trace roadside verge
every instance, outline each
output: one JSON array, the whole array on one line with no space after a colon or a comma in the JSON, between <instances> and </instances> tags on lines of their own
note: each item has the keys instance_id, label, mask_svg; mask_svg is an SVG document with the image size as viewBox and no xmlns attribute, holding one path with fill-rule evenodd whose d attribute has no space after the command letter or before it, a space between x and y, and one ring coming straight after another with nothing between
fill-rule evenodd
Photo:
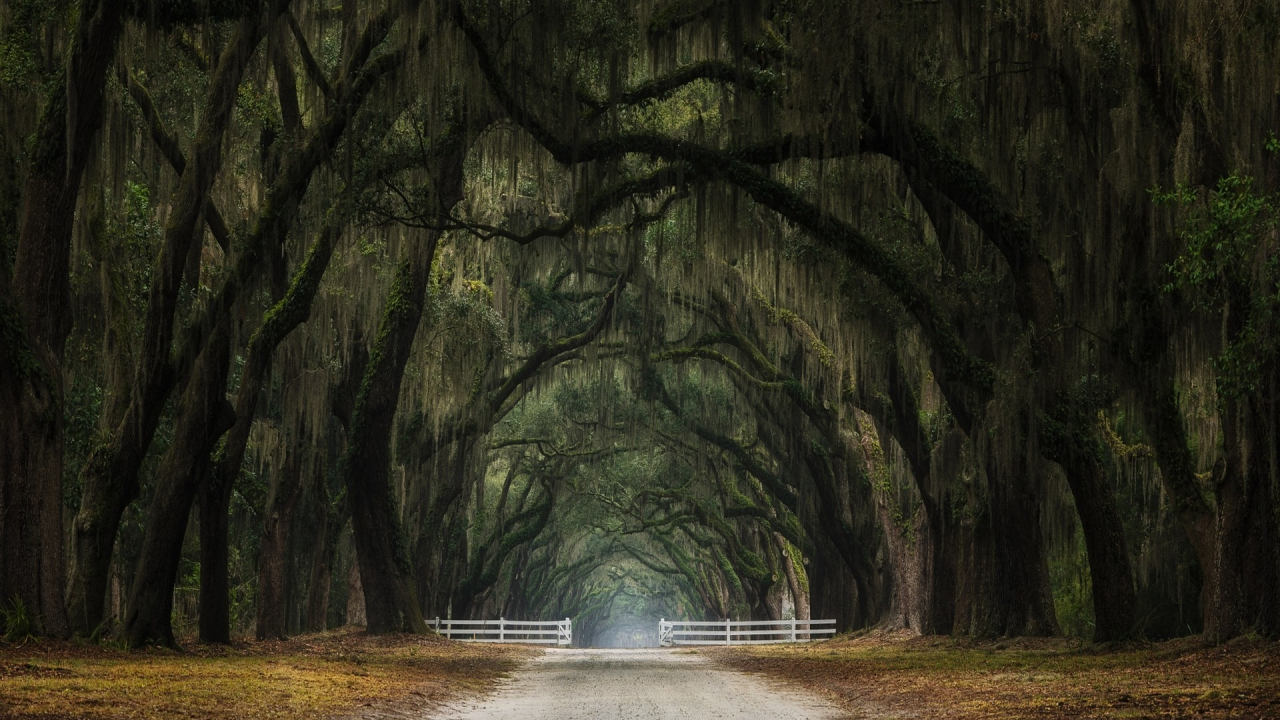
<instances>
[{"instance_id":1,"label":"roadside verge","mask_svg":"<svg viewBox=\"0 0 1280 720\"><path fill-rule=\"evenodd\" d=\"M370 637L358 628L346 628L277 642L238 641L231 646L190 644L184 652L154 649L139 652L74 642L44 642L19 646L0 644L0 718L140 718L145 720L180 717L207 720L251 717L255 718L396 717L406 707L418 712L447 700L484 693L523 660L539 653L529 648L452 642L435 636L390 635Z\"/></svg>"}]
</instances>

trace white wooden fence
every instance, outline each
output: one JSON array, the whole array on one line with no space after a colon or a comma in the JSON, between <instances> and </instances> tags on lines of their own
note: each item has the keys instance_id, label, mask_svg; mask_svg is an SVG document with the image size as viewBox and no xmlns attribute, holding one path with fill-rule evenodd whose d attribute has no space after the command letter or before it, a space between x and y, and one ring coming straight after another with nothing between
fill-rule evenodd
<instances>
[{"instance_id":1,"label":"white wooden fence","mask_svg":"<svg viewBox=\"0 0 1280 720\"><path fill-rule=\"evenodd\" d=\"M463 620L441 619L436 617L432 626L441 636L461 641L478 642L550 644L565 646L572 644L572 621L568 618L561 621L521 621L500 619L496 620Z\"/></svg>"},{"instance_id":2,"label":"white wooden fence","mask_svg":"<svg viewBox=\"0 0 1280 720\"><path fill-rule=\"evenodd\" d=\"M713 645L758 644L797 642L826 639L836 633L836 619L816 620L743 621L712 621L700 622L668 621L661 619L659 623L659 645L666 647L676 645Z\"/></svg>"}]
</instances>

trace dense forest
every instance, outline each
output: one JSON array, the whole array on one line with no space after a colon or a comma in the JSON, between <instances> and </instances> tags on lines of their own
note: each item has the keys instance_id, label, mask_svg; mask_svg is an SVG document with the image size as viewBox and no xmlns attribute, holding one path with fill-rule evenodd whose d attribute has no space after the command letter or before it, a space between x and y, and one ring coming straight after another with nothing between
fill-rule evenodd
<instances>
[{"instance_id":1,"label":"dense forest","mask_svg":"<svg viewBox=\"0 0 1280 720\"><path fill-rule=\"evenodd\" d=\"M426 632L434 617L573 619L578 644L663 618L837 618L842 632L876 626L977 637L1067 634L1093 640L1280 635L1280 1L994 0L990 2L749 0L2 0L0 18L0 600L8 636L116 637L131 646L285 636L354 623L375 632Z\"/></svg>"}]
</instances>

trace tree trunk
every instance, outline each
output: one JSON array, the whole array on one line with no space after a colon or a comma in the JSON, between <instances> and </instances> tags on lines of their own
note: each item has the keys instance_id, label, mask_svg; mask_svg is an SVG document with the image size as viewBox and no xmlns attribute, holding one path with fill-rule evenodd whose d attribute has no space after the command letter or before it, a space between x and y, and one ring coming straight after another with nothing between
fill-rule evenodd
<instances>
[{"instance_id":1,"label":"tree trunk","mask_svg":"<svg viewBox=\"0 0 1280 720\"><path fill-rule=\"evenodd\" d=\"M967 510L971 513L972 527L967 583L972 604L968 614L968 625L959 630L978 637L1019 636L1045 636L1057 633L1057 623L1048 576L1047 560L1040 523L1040 503L1032 488L1031 473L1037 471L1026 443L1027 422L1021 407L1017 413L1002 419L998 434L987 433L985 428L978 431L977 451L984 474L980 486L977 479L970 485Z\"/></svg>"},{"instance_id":2,"label":"tree trunk","mask_svg":"<svg viewBox=\"0 0 1280 720\"><path fill-rule=\"evenodd\" d=\"M42 113L23 188L22 210L12 277L0 269L0 414L0 599L6 603L16 596L36 617L42 633L65 637L73 629L64 603L65 577L62 505L63 451L62 357L72 320L69 314L69 268L72 230L83 171L101 121L105 74L115 54L125 3L120 0L82 3L64 72L52 90L50 101ZM98 590L99 608L105 596L105 574Z\"/></svg>"},{"instance_id":3,"label":"tree trunk","mask_svg":"<svg viewBox=\"0 0 1280 720\"><path fill-rule=\"evenodd\" d=\"M447 529L443 536L441 551L442 556L437 577L437 584L432 589L434 600L432 615L453 616L450 603L453 591L463 579L468 550L467 519L464 508L456 505L454 511L446 515L445 525Z\"/></svg>"},{"instance_id":4,"label":"tree trunk","mask_svg":"<svg viewBox=\"0 0 1280 720\"><path fill-rule=\"evenodd\" d=\"M1113 487L1101 460L1103 448L1087 412L1065 400L1050 410L1053 417L1043 419L1040 430L1042 449L1047 457L1062 466L1071 491L1084 536L1091 577L1095 625L1094 642L1122 640L1136 629L1136 594L1126 541Z\"/></svg>"},{"instance_id":5,"label":"tree trunk","mask_svg":"<svg viewBox=\"0 0 1280 720\"><path fill-rule=\"evenodd\" d=\"M125 618L125 637L132 648L150 644L175 646L171 623L173 592L189 515L199 487L211 471L210 455L214 445L234 421L234 413L225 397L226 379L230 361L229 342L226 327L218 326L202 354L182 399L182 412L175 426L174 438L157 471L157 490L146 517L146 530Z\"/></svg>"},{"instance_id":6,"label":"tree trunk","mask_svg":"<svg viewBox=\"0 0 1280 720\"><path fill-rule=\"evenodd\" d=\"M395 275L354 413L347 451L340 470L347 487L352 518L353 534L364 592L369 631L373 633L426 631L412 583L412 575L390 479L390 435L398 402L403 374L422 316L430 267L439 233L431 232L412 246L409 258L402 262Z\"/></svg>"},{"instance_id":7,"label":"tree trunk","mask_svg":"<svg viewBox=\"0 0 1280 720\"><path fill-rule=\"evenodd\" d=\"M1095 457L1072 459L1067 474L1084 535L1091 575L1095 626L1094 642L1100 642L1125 639L1136 629L1136 592L1121 520L1116 504L1113 489L1105 471Z\"/></svg>"},{"instance_id":8,"label":"tree trunk","mask_svg":"<svg viewBox=\"0 0 1280 720\"><path fill-rule=\"evenodd\" d=\"M50 354L41 353L45 359L31 374L0 368L5 377L0 382L0 402L3 406L0 423L0 607L20 602L33 617L39 632L56 637L65 637L69 632L62 592L63 563L62 528L62 458L61 385L47 380L56 376L47 372L47 367L61 368L61 362Z\"/></svg>"},{"instance_id":9,"label":"tree trunk","mask_svg":"<svg viewBox=\"0 0 1280 720\"><path fill-rule=\"evenodd\" d=\"M1200 614L1207 619L1212 613L1213 593L1208 590L1216 584L1215 527L1214 512L1196 475L1196 463L1192 456L1176 387L1174 361L1170 356L1168 324L1158 314L1159 307L1148 297L1140 303L1133 334L1127 338L1132 346L1116 345L1128 351L1125 378L1139 400L1143 428L1151 440L1162 486L1168 495L1180 526L1192 546L1204 580Z\"/></svg>"},{"instance_id":10,"label":"tree trunk","mask_svg":"<svg viewBox=\"0 0 1280 720\"><path fill-rule=\"evenodd\" d=\"M886 457L885 443L889 436L878 432L870 415L858 409L855 413L867 475L871 478L873 501L884 539L885 559L888 565L886 588L888 593L886 610L880 619L880 624L891 629L908 628L924 634L927 614L927 589L929 583L921 534L928 520L922 507L909 515L902 509L891 482Z\"/></svg>"},{"instance_id":11,"label":"tree trunk","mask_svg":"<svg viewBox=\"0 0 1280 720\"><path fill-rule=\"evenodd\" d=\"M317 475L316 490L316 502L320 515L317 533L317 547L310 570L308 599L304 627L307 632L319 632L327 629L334 559L336 552L338 531L345 523L345 519L331 504L324 474Z\"/></svg>"},{"instance_id":12,"label":"tree trunk","mask_svg":"<svg viewBox=\"0 0 1280 720\"><path fill-rule=\"evenodd\" d=\"M264 513L264 525L260 544L256 639L287 639L289 564L288 546L293 514L304 488L303 478L307 470L299 437L298 443L288 454L281 469L274 475L271 489ZM293 431L300 434L302 430L298 428Z\"/></svg>"},{"instance_id":13,"label":"tree trunk","mask_svg":"<svg viewBox=\"0 0 1280 720\"><path fill-rule=\"evenodd\" d=\"M857 615L858 599L858 589L847 566L839 558L839 554L829 547L830 540L815 540L815 553L807 570L810 589L810 602L812 615L819 619L835 619L837 631L848 632L860 628L860 619Z\"/></svg>"},{"instance_id":14,"label":"tree trunk","mask_svg":"<svg viewBox=\"0 0 1280 720\"><path fill-rule=\"evenodd\" d=\"M968 441L962 431L954 428L934 447L921 425L919 405L915 392L907 383L901 361L896 354L887 358L883 379L869 377L860 381L856 387L863 389L855 402L872 416L883 447L889 437L896 441L912 472L915 490L920 502L919 514L913 519L914 545L910 562L920 579L913 604L918 605L919 625L916 629L923 634L948 634L952 631L956 606L956 551L961 540L956 523L951 522L943 509L950 506L950 488L957 484L965 458L964 450ZM887 389L884 396L868 393L864 389L881 384Z\"/></svg>"},{"instance_id":15,"label":"tree trunk","mask_svg":"<svg viewBox=\"0 0 1280 720\"><path fill-rule=\"evenodd\" d=\"M838 500L834 503L824 500L823 507L829 510L828 517L838 523L840 539L834 538L848 567L856 588L855 627L868 627L879 620L878 604L880 583L873 561L879 544L874 514L874 502L871 496L871 481L859 456L861 448L857 436L842 429L831 440L834 489ZM845 508L843 512L836 511L841 507Z\"/></svg>"},{"instance_id":16,"label":"tree trunk","mask_svg":"<svg viewBox=\"0 0 1280 720\"><path fill-rule=\"evenodd\" d=\"M215 468L200 485L199 494L200 541L199 636L202 642L231 644L228 534L229 515L228 510L234 484L234 476L228 477Z\"/></svg>"},{"instance_id":17,"label":"tree trunk","mask_svg":"<svg viewBox=\"0 0 1280 720\"><path fill-rule=\"evenodd\" d=\"M204 203L221 166L224 135L238 94L239 83L262 35L263 21L256 9L250 9L238 24L222 55L209 87L197 135L198 142L180 180L165 229L157 271L148 292L148 310L127 411L108 441L93 450L81 474L83 490L81 509L73 523L73 556L70 597L73 623L81 630L91 629L99 623L115 538L123 512L138 494L138 472L176 378L171 361L174 321L182 278L192 241L204 234L199 224Z\"/></svg>"},{"instance_id":18,"label":"tree trunk","mask_svg":"<svg viewBox=\"0 0 1280 720\"><path fill-rule=\"evenodd\" d=\"M762 601L766 615L761 619L772 620L783 620L785 600L789 592L787 583L779 582L778 571L782 571L783 579L786 571L783 567L783 554L778 550L771 530L753 527L749 530L757 539L752 550L763 557L769 558L770 578L771 582L761 589Z\"/></svg>"},{"instance_id":19,"label":"tree trunk","mask_svg":"<svg viewBox=\"0 0 1280 720\"><path fill-rule=\"evenodd\" d=\"M782 559L782 563L795 610L795 618L799 620L811 619L808 587L802 583L790 550L790 546L780 533L774 531L773 536Z\"/></svg>"},{"instance_id":20,"label":"tree trunk","mask_svg":"<svg viewBox=\"0 0 1280 720\"><path fill-rule=\"evenodd\" d=\"M418 598L421 602L424 617L443 616L453 586L448 577L453 573L450 564L454 554L452 546L454 523L446 520L467 487L468 476L476 471L468 462L474 442L471 438L461 437L432 455L423 471L431 473L435 481L426 483L429 494L419 522L415 556Z\"/></svg>"},{"instance_id":21,"label":"tree trunk","mask_svg":"<svg viewBox=\"0 0 1280 720\"><path fill-rule=\"evenodd\" d=\"M346 204L340 204L341 209L330 213L306 259L291 281L287 291L277 298L248 344L235 404L236 418L202 496L211 502L201 504L203 516L209 514L209 534L201 524L203 558L206 542L210 545L206 563L201 565L201 639L207 642L229 642L229 601L227 579L226 527L231 491L240 472L262 389L275 349L297 327L309 318L314 299L332 256L334 244L344 228L347 217Z\"/></svg>"},{"instance_id":22,"label":"tree trunk","mask_svg":"<svg viewBox=\"0 0 1280 720\"><path fill-rule=\"evenodd\" d=\"M1276 473L1277 444L1273 397L1265 396L1269 389L1274 394L1275 378L1263 379L1259 394L1229 400L1224 403L1222 429L1226 454L1215 468L1217 507L1215 555L1217 572L1209 589L1212 596L1212 612L1206 615L1205 630L1207 636L1218 643L1250 631L1265 636L1280 634L1280 531L1277 524L1273 479Z\"/></svg>"},{"instance_id":23,"label":"tree trunk","mask_svg":"<svg viewBox=\"0 0 1280 720\"><path fill-rule=\"evenodd\" d=\"M890 629L910 629L923 634L926 622L928 598L926 592L929 580L924 562L924 544L921 537L925 524L922 509L910 516L904 516L895 499L887 492L877 492L876 505L877 515L884 530L885 555L888 566L887 608L880 618L880 626Z\"/></svg>"},{"instance_id":24,"label":"tree trunk","mask_svg":"<svg viewBox=\"0 0 1280 720\"><path fill-rule=\"evenodd\" d=\"M925 618L921 632L928 634L950 634L954 631L957 602L957 571L959 548L961 541L960 524L950 519L948 512L950 491L943 498L923 503L924 519L919 528L918 542L921 546L921 564L928 583L924 592ZM935 486L946 487L943 482L934 481Z\"/></svg>"},{"instance_id":25,"label":"tree trunk","mask_svg":"<svg viewBox=\"0 0 1280 720\"><path fill-rule=\"evenodd\" d=\"M348 577L348 598L345 619L346 625L367 626L367 616L365 598L359 565L358 561L352 561Z\"/></svg>"},{"instance_id":26,"label":"tree trunk","mask_svg":"<svg viewBox=\"0 0 1280 720\"><path fill-rule=\"evenodd\" d=\"M376 633L403 631L420 633L426 630L414 589L411 566L390 481L390 439L405 369L422 317L430 272L440 234L430 230L411 245L408 256L397 269L373 346L351 421L346 454L340 464L340 474L347 489L357 558L364 590L369 632ZM462 166L466 148L463 137L452 137L441 146L435 185L437 208L450 209L462 198Z\"/></svg>"}]
</instances>

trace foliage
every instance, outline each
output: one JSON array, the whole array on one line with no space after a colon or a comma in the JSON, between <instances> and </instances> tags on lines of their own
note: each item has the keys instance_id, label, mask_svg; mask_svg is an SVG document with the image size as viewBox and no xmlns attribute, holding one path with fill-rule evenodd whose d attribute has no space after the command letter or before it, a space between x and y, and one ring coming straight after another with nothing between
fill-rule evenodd
<instances>
[{"instance_id":1,"label":"foliage","mask_svg":"<svg viewBox=\"0 0 1280 720\"><path fill-rule=\"evenodd\" d=\"M1100 626L1082 533L1066 485L1039 481L1046 438L1087 453L1118 488L1120 524L1102 536L1130 541L1127 573L1150 606L1167 606L1218 560L1169 539L1216 510L1198 484L1224 452L1223 414L1199 393L1216 382L1218 402L1272 403L1280 340L1280 197L1269 195L1280 139L1256 136L1274 120L1275 8L1270 5L1078 3L776 3L461 0L421 13L415 4L287 3L250 57L225 98L226 134L200 137L237 16L264 5L126 2L125 32L95 68L109 67L101 121L84 174L73 231L38 246L70 250L67 290L69 341L27 335L12 297L0 298L1 334L19 372L41 369L29 345L50 342L61 418L47 445L63 454L62 493L79 520L96 517L88 458L126 467L111 579L127 604L157 483L159 461L183 436L181 395L214 327L233 341L225 399L253 418L237 426L248 445L229 508L232 627L252 626L264 515L276 511L286 454L299 447L318 472L287 519L290 618L347 598L353 545L347 496L377 486L386 525L413 536L395 566L412 569L423 612L575 616L584 641L610 624L657 612L669 617L773 617L791 611L836 568L857 586L857 602L818 598L849 627L874 624L899 602L905 574L943 562L965 589L957 616L1027 601L997 596L1049 560L1053 597L1039 611L1078 638ZM0 9L0 272L13 265L34 120L75 83L69 50L82 7L62 0L13 0ZM200 578L194 527L172 548L178 572L172 625L192 629ZM1008 526L1035 540L1043 511L1046 543L984 575L977 562ZM1049 407L1082 376L1117 393L1056 427ZM251 339L287 317L297 321L270 349L260 396L245 392ZM914 553L917 526L962 547L889 561L888 533L901 529ZM304 307L275 310L306 258L327 257ZM1186 186L1143 194L1153 183L1240 166L1212 188ZM196 238L182 258L165 232L195 218ZM1177 486L1177 458L1191 452L1190 482ZM129 401L147 409L114 437ZM112 445L141 427L159 429L124 449ZM186 196L193 177L209 181L207 197ZM377 473L350 464L367 445ZM404 366L389 379L378 366L393 355ZM98 116L73 106L68 124ZM874 495L893 501L880 517Z\"/></svg>"},{"instance_id":2,"label":"foliage","mask_svg":"<svg viewBox=\"0 0 1280 720\"><path fill-rule=\"evenodd\" d=\"M1077 526L1073 535L1075 542L1060 549L1051 555L1049 562L1050 581L1052 585L1057 619L1064 635L1086 641L1093 637L1095 622L1092 600L1092 587L1087 555L1085 548L1083 534Z\"/></svg>"},{"instance_id":3,"label":"foliage","mask_svg":"<svg viewBox=\"0 0 1280 720\"><path fill-rule=\"evenodd\" d=\"M6 603L0 606L0 621L3 625L3 638L6 642L21 644L35 637L38 631L35 620L31 611L20 597L15 596Z\"/></svg>"},{"instance_id":4,"label":"foliage","mask_svg":"<svg viewBox=\"0 0 1280 720\"><path fill-rule=\"evenodd\" d=\"M1280 198L1257 194L1252 177L1232 175L1219 180L1215 188L1202 196L1183 186L1168 192L1152 191L1157 202L1182 206L1187 214L1179 233L1186 245L1181 255L1167 268L1172 280L1164 287L1167 293L1176 289L1188 293L1196 308L1223 321L1222 347L1213 360L1220 403L1258 392L1261 381L1280 353L1280 331L1276 330L1280 314Z\"/></svg>"}]
</instances>

